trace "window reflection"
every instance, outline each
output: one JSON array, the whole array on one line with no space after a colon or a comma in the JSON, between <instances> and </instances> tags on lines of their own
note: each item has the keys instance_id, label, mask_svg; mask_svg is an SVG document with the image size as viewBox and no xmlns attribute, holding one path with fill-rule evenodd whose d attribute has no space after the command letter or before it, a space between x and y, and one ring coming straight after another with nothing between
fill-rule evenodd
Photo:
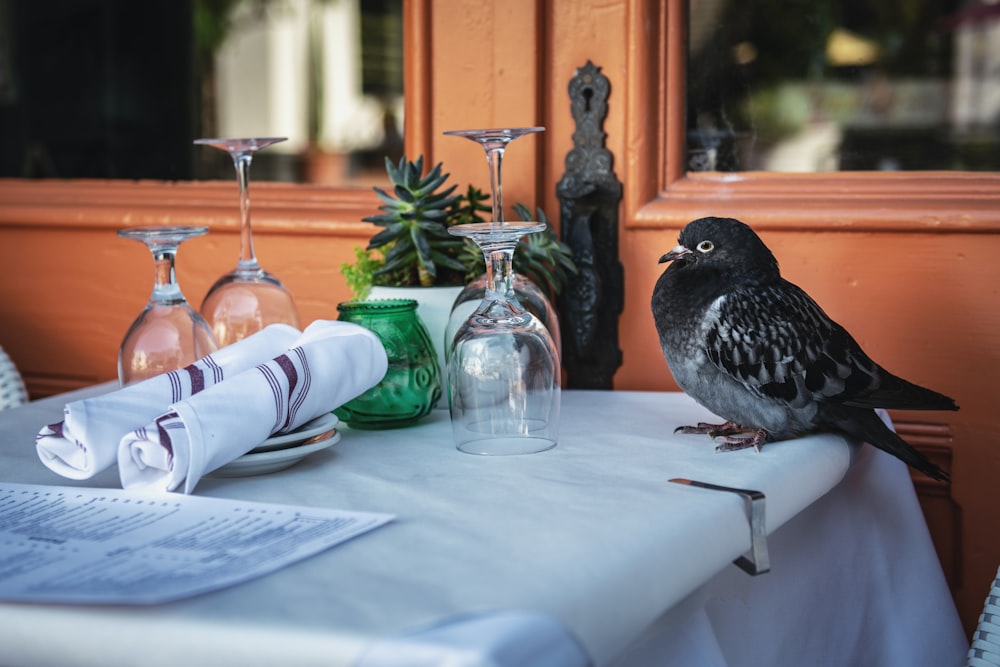
<instances>
[{"instance_id":1,"label":"window reflection","mask_svg":"<svg viewBox=\"0 0 1000 667\"><path fill-rule=\"evenodd\" d=\"M228 33L214 55L215 105L203 104L203 109L217 125L209 134L213 136L251 136L257 134L287 136L289 140L260 154L274 179L295 180L279 170L299 170L298 180L323 184L335 184L384 175L383 155L397 158L402 151L402 0L242 0L226 13ZM210 0L195 0L195 8L198 13Z\"/></svg>"},{"instance_id":2,"label":"window reflection","mask_svg":"<svg viewBox=\"0 0 1000 667\"><path fill-rule=\"evenodd\" d=\"M224 154L191 145L192 139L205 136L285 136L289 139L254 158L254 179L358 185L384 181L383 156L396 158L402 151L402 0L60 0L0 0L0 146L0 178L232 179L232 164Z\"/></svg>"},{"instance_id":3,"label":"window reflection","mask_svg":"<svg viewBox=\"0 0 1000 667\"><path fill-rule=\"evenodd\" d=\"M998 170L1000 121L1000 3L952 0L911 0L877 4L864 0L691 0L689 10L687 165L689 171L744 171L817 172L859 170Z\"/></svg>"}]
</instances>

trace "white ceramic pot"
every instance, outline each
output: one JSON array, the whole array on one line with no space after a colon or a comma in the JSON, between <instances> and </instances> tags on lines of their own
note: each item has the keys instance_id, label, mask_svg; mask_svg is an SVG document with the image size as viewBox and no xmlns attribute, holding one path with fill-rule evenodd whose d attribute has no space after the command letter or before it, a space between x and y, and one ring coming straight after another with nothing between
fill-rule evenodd
<instances>
[{"instance_id":1,"label":"white ceramic pot","mask_svg":"<svg viewBox=\"0 0 1000 667\"><path fill-rule=\"evenodd\" d=\"M437 355L442 378L444 383L447 371L445 359L445 335L453 303L465 286L427 287L393 287L373 286L367 299L412 299L418 302L417 312L427 329Z\"/></svg>"}]
</instances>

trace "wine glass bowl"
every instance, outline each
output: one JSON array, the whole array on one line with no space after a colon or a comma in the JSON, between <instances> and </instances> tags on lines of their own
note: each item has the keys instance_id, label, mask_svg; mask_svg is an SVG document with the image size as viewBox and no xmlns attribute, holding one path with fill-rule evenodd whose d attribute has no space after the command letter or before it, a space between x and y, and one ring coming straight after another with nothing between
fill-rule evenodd
<instances>
[{"instance_id":1,"label":"wine glass bowl","mask_svg":"<svg viewBox=\"0 0 1000 667\"><path fill-rule=\"evenodd\" d=\"M515 272L512 281L512 286L516 299L549 330L561 359L561 333L557 312L549 299L541 289L532 281ZM454 301L445 332L445 357L450 355L455 335L462 325L474 311L486 292L487 276L483 274L466 285Z\"/></svg>"},{"instance_id":2,"label":"wine glass bowl","mask_svg":"<svg viewBox=\"0 0 1000 667\"><path fill-rule=\"evenodd\" d=\"M512 285L511 257L521 235L546 230L545 222L464 223L449 228L449 234L471 238L483 251L487 261L487 284L483 299L455 335L448 363L449 407L456 446L463 452L488 455L524 454L544 451L557 445L560 407L560 359L549 330L517 300Z\"/></svg>"},{"instance_id":3,"label":"wine glass bowl","mask_svg":"<svg viewBox=\"0 0 1000 667\"><path fill-rule=\"evenodd\" d=\"M195 144L206 145L225 151L232 157L238 182L240 213L240 256L235 268L218 279L208 291L200 308L202 314L209 323L220 345L224 346L242 339L274 323L284 323L299 328L299 317L297 308L291 295L278 278L261 268L254 252L250 210L249 171L253 156L257 151L286 139L279 137L262 138L212 138L194 140Z\"/></svg>"},{"instance_id":4,"label":"wine glass bowl","mask_svg":"<svg viewBox=\"0 0 1000 667\"><path fill-rule=\"evenodd\" d=\"M175 260L178 247L184 240L205 234L209 230L205 227L161 226L128 228L117 231L119 237L137 240L146 245L154 258L154 286L146 306L127 331L119 348L118 357L119 382L123 386L183 367L216 350L218 345L210 327L201 315L190 306L180 289L175 272Z\"/></svg>"},{"instance_id":5,"label":"wine glass bowl","mask_svg":"<svg viewBox=\"0 0 1000 667\"><path fill-rule=\"evenodd\" d=\"M212 325L212 329L221 346L227 345L247 337L273 323L284 323L299 328L299 320L296 308L288 291L276 277L260 268L248 270L239 267L217 279L206 295L199 310Z\"/></svg>"}]
</instances>

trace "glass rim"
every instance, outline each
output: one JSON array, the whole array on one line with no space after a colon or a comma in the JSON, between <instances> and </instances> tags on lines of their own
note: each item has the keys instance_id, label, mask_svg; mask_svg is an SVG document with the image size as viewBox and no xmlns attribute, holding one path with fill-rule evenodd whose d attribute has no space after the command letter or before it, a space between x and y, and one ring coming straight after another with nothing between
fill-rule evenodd
<instances>
[{"instance_id":1,"label":"glass rim","mask_svg":"<svg viewBox=\"0 0 1000 667\"><path fill-rule=\"evenodd\" d=\"M216 138L202 138L194 139L191 143L198 144L224 143L247 142L269 142L273 143L287 141L288 137L218 137Z\"/></svg>"},{"instance_id":2,"label":"glass rim","mask_svg":"<svg viewBox=\"0 0 1000 667\"><path fill-rule=\"evenodd\" d=\"M547 223L539 221L516 221L506 220L499 222L495 221L457 224L447 228L448 233L454 236L496 236L501 237L516 233L522 235L544 231L548 228Z\"/></svg>"},{"instance_id":3,"label":"glass rim","mask_svg":"<svg viewBox=\"0 0 1000 667\"><path fill-rule=\"evenodd\" d=\"M455 136L493 136L508 137L516 134L519 136L524 134L541 132L545 131L545 126L530 126L526 127L500 128L466 129L462 130L450 130L442 132L444 135Z\"/></svg>"},{"instance_id":4,"label":"glass rim","mask_svg":"<svg viewBox=\"0 0 1000 667\"><path fill-rule=\"evenodd\" d=\"M174 237L191 237L206 234L210 229L206 226L178 225L152 225L148 226L139 226L122 228L117 231L118 236L124 238L151 238L158 239Z\"/></svg>"}]
</instances>

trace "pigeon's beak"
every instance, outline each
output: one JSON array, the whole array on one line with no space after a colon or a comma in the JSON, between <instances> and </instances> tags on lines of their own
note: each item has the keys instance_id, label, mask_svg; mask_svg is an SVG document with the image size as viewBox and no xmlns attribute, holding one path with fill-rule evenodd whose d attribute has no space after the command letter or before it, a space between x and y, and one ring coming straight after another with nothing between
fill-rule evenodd
<instances>
[{"instance_id":1,"label":"pigeon's beak","mask_svg":"<svg viewBox=\"0 0 1000 667\"><path fill-rule=\"evenodd\" d=\"M658 263L664 263L686 258L692 255L692 251L685 247L680 245L678 245L659 259Z\"/></svg>"}]
</instances>

